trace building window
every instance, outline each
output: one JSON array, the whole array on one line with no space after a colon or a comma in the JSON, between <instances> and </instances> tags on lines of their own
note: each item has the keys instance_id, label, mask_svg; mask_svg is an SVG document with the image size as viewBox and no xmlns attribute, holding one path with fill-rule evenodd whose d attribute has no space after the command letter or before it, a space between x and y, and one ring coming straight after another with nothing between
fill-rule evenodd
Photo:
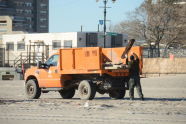
<instances>
[{"instance_id":1,"label":"building window","mask_svg":"<svg viewBox=\"0 0 186 124\"><path fill-rule=\"evenodd\" d=\"M7 29L0 29L0 32L7 32Z\"/></svg>"},{"instance_id":2,"label":"building window","mask_svg":"<svg viewBox=\"0 0 186 124\"><path fill-rule=\"evenodd\" d=\"M64 48L72 48L72 40L64 40Z\"/></svg>"},{"instance_id":3,"label":"building window","mask_svg":"<svg viewBox=\"0 0 186 124\"><path fill-rule=\"evenodd\" d=\"M4 23L0 23L0 26L7 26L7 24L6 23L2 24Z\"/></svg>"},{"instance_id":4,"label":"building window","mask_svg":"<svg viewBox=\"0 0 186 124\"><path fill-rule=\"evenodd\" d=\"M29 28L32 29L32 25L30 24L29 23Z\"/></svg>"},{"instance_id":5,"label":"building window","mask_svg":"<svg viewBox=\"0 0 186 124\"><path fill-rule=\"evenodd\" d=\"M46 14L48 12L43 10L39 12L42 14Z\"/></svg>"},{"instance_id":6,"label":"building window","mask_svg":"<svg viewBox=\"0 0 186 124\"><path fill-rule=\"evenodd\" d=\"M47 4L43 3L41 3L40 6L42 8L47 8Z\"/></svg>"},{"instance_id":7,"label":"building window","mask_svg":"<svg viewBox=\"0 0 186 124\"><path fill-rule=\"evenodd\" d=\"M44 25L40 25L40 28L46 28L48 26Z\"/></svg>"},{"instance_id":8,"label":"building window","mask_svg":"<svg viewBox=\"0 0 186 124\"><path fill-rule=\"evenodd\" d=\"M25 43L23 42L18 42L17 46L17 50L25 50Z\"/></svg>"},{"instance_id":9,"label":"building window","mask_svg":"<svg viewBox=\"0 0 186 124\"><path fill-rule=\"evenodd\" d=\"M24 10L20 9L16 9L16 13L22 14Z\"/></svg>"},{"instance_id":10,"label":"building window","mask_svg":"<svg viewBox=\"0 0 186 124\"><path fill-rule=\"evenodd\" d=\"M16 1L14 2L16 6L23 6L24 4L24 2L18 2Z\"/></svg>"},{"instance_id":11,"label":"building window","mask_svg":"<svg viewBox=\"0 0 186 124\"><path fill-rule=\"evenodd\" d=\"M98 38L97 33L86 33L86 46L89 47L93 47L97 46L98 42Z\"/></svg>"},{"instance_id":12,"label":"building window","mask_svg":"<svg viewBox=\"0 0 186 124\"><path fill-rule=\"evenodd\" d=\"M48 20L45 18L40 18L40 22L43 22Z\"/></svg>"},{"instance_id":13,"label":"building window","mask_svg":"<svg viewBox=\"0 0 186 124\"><path fill-rule=\"evenodd\" d=\"M14 21L25 21L25 18L21 16L14 16Z\"/></svg>"},{"instance_id":14,"label":"building window","mask_svg":"<svg viewBox=\"0 0 186 124\"><path fill-rule=\"evenodd\" d=\"M25 5L28 7L32 7L32 3L28 2L25 2Z\"/></svg>"},{"instance_id":15,"label":"building window","mask_svg":"<svg viewBox=\"0 0 186 124\"><path fill-rule=\"evenodd\" d=\"M29 22L33 21L32 20L32 18L30 17L26 17L26 20Z\"/></svg>"},{"instance_id":16,"label":"building window","mask_svg":"<svg viewBox=\"0 0 186 124\"><path fill-rule=\"evenodd\" d=\"M0 23L7 23L7 21L5 20L1 20Z\"/></svg>"},{"instance_id":17,"label":"building window","mask_svg":"<svg viewBox=\"0 0 186 124\"><path fill-rule=\"evenodd\" d=\"M115 36L111 36L111 46L114 47L121 47L122 45L123 38L122 34L118 34Z\"/></svg>"},{"instance_id":18,"label":"building window","mask_svg":"<svg viewBox=\"0 0 186 124\"><path fill-rule=\"evenodd\" d=\"M59 40L53 40L52 43L52 47L53 49L57 49L61 48L61 41Z\"/></svg>"},{"instance_id":19,"label":"building window","mask_svg":"<svg viewBox=\"0 0 186 124\"><path fill-rule=\"evenodd\" d=\"M46 6L48 6L44 3L41 3L40 5L41 7Z\"/></svg>"},{"instance_id":20,"label":"building window","mask_svg":"<svg viewBox=\"0 0 186 124\"><path fill-rule=\"evenodd\" d=\"M0 20L0 26L7 26L7 21L5 20Z\"/></svg>"},{"instance_id":21,"label":"building window","mask_svg":"<svg viewBox=\"0 0 186 124\"><path fill-rule=\"evenodd\" d=\"M25 13L28 14L32 14L32 11L30 10L25 10Z\"/></svg>"},{"instance_id":22,"label":"building window","mask_svg":"<svg viewBox=\"0 0 186 124\"><path fill-rule=\"evenodd\" d=\"M12 42L7 42L6 45L6 50L14 50L14 43Z\"/></svg>"}]
</instances>

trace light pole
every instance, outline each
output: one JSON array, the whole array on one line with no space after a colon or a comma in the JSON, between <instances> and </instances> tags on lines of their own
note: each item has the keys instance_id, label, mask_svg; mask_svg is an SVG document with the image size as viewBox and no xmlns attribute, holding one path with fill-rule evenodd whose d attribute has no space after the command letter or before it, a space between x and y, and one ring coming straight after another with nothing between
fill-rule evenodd
<instances>
[{"instance_id":1,"label":"light pole","mask_svg":"<svg viewBox=\"0 0 186 124\"><path fill-rule=\"evenodd\" d=\"M104 25L103 29L104 33L104 48L106 45L106 29L107 31L106 23L107 19L106 21L107 9L107 8L111 8L109 7L107 7L108 0L103 0L104 6ZM112 0L112 2L115 2L117 0ZM98 2L100 0L95 0Z\"/></svg>"},{"instance_id":2,"label":"light pole","mask_svg":"<svg viewBox=\"0 0 186 124\"><path fill-rule=\"evenodd\" d=\"M104 0L104 47L105 49L106 37L106 20L107 8L107 4L108 0Z\"/></svg>"}]
</instances>

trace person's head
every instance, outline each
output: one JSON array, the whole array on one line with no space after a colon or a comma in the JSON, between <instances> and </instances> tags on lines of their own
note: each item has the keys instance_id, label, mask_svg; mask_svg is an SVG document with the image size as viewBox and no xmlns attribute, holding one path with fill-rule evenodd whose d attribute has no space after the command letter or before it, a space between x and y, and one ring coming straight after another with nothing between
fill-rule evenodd
<instances>
[{"instance_id":1,"label":"person's head","mask_svg":"<svg viewBox=\"0 0 186 124\"><path fill-rule=\"evenodd\" d=\"M130 57L130 60L134 60L134 56L132 54Z\"/></svg>"}]
</instances>

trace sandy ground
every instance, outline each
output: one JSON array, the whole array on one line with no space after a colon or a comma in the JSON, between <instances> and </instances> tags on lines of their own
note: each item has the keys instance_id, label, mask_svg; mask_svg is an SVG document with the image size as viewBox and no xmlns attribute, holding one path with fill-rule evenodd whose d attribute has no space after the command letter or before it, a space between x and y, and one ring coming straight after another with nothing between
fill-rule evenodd
<instances>
[{"instance_id":1,"label":"sandy ground","mask_svg":"<svg viewBox=\"0 0 186 124\"><path fill-rule=\"evenodd\" d=\"M80 100L77 93L73 99L67 100L61 99L59 94L56 92L50 92L46 94L42 94L41 98L37 100L30 100L26 99L24 92L24 81L0 81L0 124L31 124L35 123L40 124L58 124L56 123L65 124L85 124L89 123L94 124L119 124L124 123L137 124L186 124L186 75L178 75L174 76L169 76L149 78L145 78L141 79L143 91L145 97L145 101L139 101L137 94L135 101L130 101L128 95L128 90L124 99L120 100L116 100L110 99L107 94L101 95L97 93L95 99L91 101Z\"/></svg>"}]
</instances>

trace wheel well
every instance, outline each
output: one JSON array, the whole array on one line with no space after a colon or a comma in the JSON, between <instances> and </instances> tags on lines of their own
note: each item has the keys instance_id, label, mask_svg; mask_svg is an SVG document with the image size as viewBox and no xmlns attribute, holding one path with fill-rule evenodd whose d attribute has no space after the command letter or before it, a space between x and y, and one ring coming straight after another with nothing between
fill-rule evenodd
<instances>
[{"instance_id":1,"label":"wheel well","mask_svg":"<svg viewBox=\"0 0 186 124\"><path fill-rule=\"evenodd\" d=\"M36 77L32 75L27 78L25 84L28 80L33 79L34 79L38 82Z\"/></svg>"}]
</instances>

